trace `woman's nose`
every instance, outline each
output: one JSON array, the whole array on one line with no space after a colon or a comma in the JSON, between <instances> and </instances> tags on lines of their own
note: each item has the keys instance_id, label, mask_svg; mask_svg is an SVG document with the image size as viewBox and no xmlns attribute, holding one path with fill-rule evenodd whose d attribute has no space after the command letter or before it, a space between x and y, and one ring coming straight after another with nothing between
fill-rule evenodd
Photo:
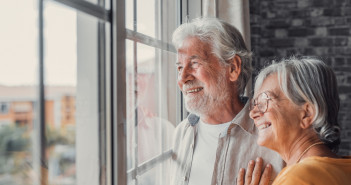
<instances>
[{"instance_id":1,"label":"woman's nose","mask_svg":"<svg viewBox=\"0 0 351 185\"><path fill-rule=\"evenodd\" d=\"M254 120L261 116L261 113L258 109L257 105L253 106L252 106L249 114L250 118Z\"/></svg>"}]
</instances>

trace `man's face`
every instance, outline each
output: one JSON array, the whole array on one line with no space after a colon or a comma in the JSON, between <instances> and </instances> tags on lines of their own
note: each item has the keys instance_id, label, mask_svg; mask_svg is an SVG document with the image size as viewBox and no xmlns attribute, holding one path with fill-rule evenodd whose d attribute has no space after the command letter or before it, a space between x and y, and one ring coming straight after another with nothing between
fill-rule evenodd
<instances>
[{"instance_id":1,"label":"man's face","mask_svg":"<svg viewBox=\"0 0 351 185\"><path fill-rule=\"evenodd\" d=\"M178 49L178 60L177 64L178 76L178 84L184 95L187 110L198 115L206 114L213 110L218 108L222 105L224 101L228 101L230 94L227 67L223 66L218 59L212 52L212 50L209 44L202 41L195 37L188 37L183 43L182 47Z\"/></svg>"}]
</instances>

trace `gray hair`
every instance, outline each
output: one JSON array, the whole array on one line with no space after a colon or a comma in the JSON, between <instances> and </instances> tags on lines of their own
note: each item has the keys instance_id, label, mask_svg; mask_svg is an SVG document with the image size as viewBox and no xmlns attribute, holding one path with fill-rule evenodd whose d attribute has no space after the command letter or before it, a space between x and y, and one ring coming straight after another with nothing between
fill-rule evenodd
<instances>
[{"instance_id":1,"label":"gray hair","mask_svg":"<svg viewBox=\"0 0 351 185\"><path fill-rule=\"evenodd\" d=\"M249 80L251 76L252 68L251 70L252 53L248 50L246 46L243 38L239 31L233 26L225 22L215 18L197 18L189 23L185 23L180 26L174 31L172 41L174 45L177 50L181 47L185 39L192 36L196 37L202 41L211 45L212 49L212 53L225 65L230 65L229 61L237 55L242 59L241 67L241 73L239 76L237 84L237 92L241 95L244 93L245 87Z\"/></svg>"},{"instance_id":2,"label":"gray hair","mask_svg":"<svg viewBox=\"0 0 351 185\"><path fill-rule=\"evenodd\" d=\"M336 78L334 73L331 68L321 61L315 58L305 57L295 58L297 57L290 57L292 58L282 60L278 63L273 64L262 70L257 77L255 85L255 93L266 78L272 74L277 74L280 88L290 101L299 106L303 105L305 103L311 103L316 112L313 123L313 128L322 140L332 151L337 152L340 141L340 129L338 123L338 113L340 104Z\"/></svg>"}]
</instances>

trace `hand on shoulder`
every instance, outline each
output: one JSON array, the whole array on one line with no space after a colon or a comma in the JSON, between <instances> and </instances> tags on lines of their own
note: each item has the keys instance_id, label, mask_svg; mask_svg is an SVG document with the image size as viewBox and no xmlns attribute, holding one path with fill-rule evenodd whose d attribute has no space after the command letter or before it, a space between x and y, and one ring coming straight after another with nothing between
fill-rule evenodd
<instances>
[{"instance_id":1,"label":"hand on shoulder","mask_svg":"<svg viewBox=\"0 0 351 185\"><path fill-rule=\"evenodd\" d=\"M237 185L267 185L269 184L272 173L272 165L268 164L263 168L263 162L262 158L257 158L256 161L252 160L248 163L247 170L243 168L241 168L238 174L237 181Z\"/></svg>"}]
</instances>

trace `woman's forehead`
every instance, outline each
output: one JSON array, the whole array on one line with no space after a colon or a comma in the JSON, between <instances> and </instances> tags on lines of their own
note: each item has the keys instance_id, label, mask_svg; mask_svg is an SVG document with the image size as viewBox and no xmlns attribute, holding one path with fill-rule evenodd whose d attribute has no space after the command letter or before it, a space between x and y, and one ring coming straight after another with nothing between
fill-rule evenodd
<instances>
[{"instance_id":1,"label":"woman's forehead","mask_svg":"<svg viewBox=\"0 0 351 185\"><path fill-rule=\"evenodd\" d=\"M256 96L264 92L269 92L275 94L277 94L277 91L280 91L280 88L278 80L277 74L272 74L268 76L262 81L262 84L256 84L256 89L255 96Z\"/></svg>"}]
</instances>

